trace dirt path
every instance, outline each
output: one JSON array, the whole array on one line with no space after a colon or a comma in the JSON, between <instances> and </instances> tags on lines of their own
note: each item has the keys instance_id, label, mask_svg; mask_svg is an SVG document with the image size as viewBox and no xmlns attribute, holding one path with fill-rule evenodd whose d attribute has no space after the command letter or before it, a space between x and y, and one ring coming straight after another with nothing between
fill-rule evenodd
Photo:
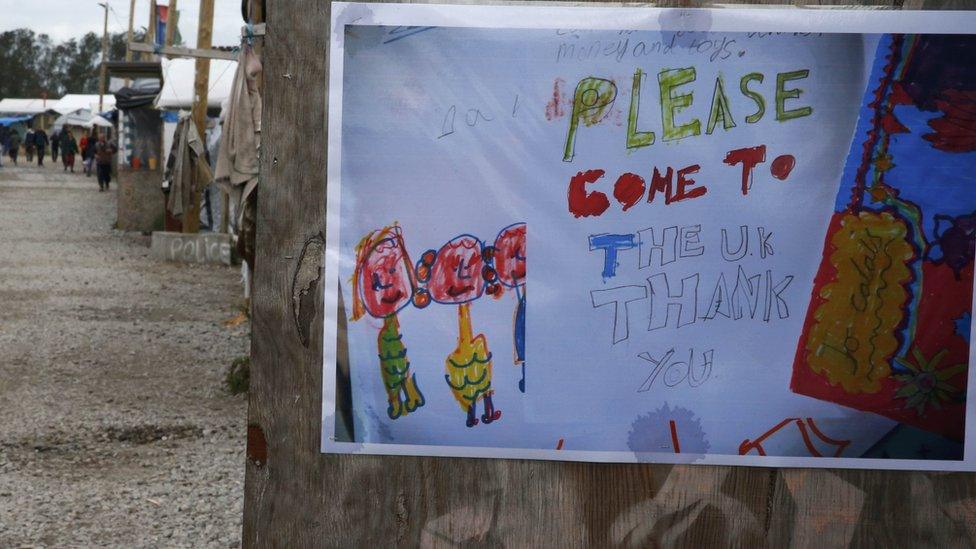
<instances>
[{"instance_id":1,"label":"dirt path","mask_svg":"<svg viewBox=\"0 0 976 549\"><path fill-rule=\"evenodd\" d=\"M63 173L59 168L21 168L0 167L0 547L139 546L235 547L239 544L242 507L246 398L227 394L221 385L225 369L234 357L249 353L249 327L224 328L222 321L235 315L241 298L238 268L165 264L149 257L149 237L115 231L115 184L109 193L99 193L94 178Z\"/></svg>"}]
</instances>

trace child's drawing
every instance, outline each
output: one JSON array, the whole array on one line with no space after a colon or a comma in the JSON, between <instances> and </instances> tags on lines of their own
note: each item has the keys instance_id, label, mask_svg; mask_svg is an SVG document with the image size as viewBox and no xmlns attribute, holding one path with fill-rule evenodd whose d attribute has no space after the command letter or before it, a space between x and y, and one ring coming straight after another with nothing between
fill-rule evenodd
<instances>
[{"instance_id":1,"label":"child's drawing","mask_svg":"<svg viewBox=\"0 0 976 549\"><path fill-rule=\"evenodd\" d=\"M525 362L526 280L526 223L517 223L502 229L496 237L494 245L491 249L491 256L496 277L489 275L492 279L496 278L503 286L513 289L516 295L517 303L513 322L514 360L515 364L521 367L521 378L518 383L519 390L524 393L526 389Z\"/></svg>"},{"instance_id":2,"label":"child's drawing","mask_svg":"<svg viewBox=\"0 0 976 549\"><path fill-rule=\"evenodd\" d=\"M822 261L796 356L792 386L795 391L878 414L959 440L963 438L966 385L969 357L969 311L972 298L976 205L971 201L972 173L966 167L976 149L976 59L970 54L976 47L976 39L966 36L936 35L893 35L882 38L875 71L862 107L862 120L847 165L836 211L829 224Z\"/></svg>"},{"instance_id":3,"label":"child's drawing","mask_svg":"<svg viewBox=\"0 0 976 549\"><path fill-rule=\"evenodd\" d=\"M456 400L467 415L466 425L471 428L479 423L477 416L477 403L482 400L484 412L480 418L483 423L488 424L500 418L501 411L495 409L492 400L492 355L488 348L485 334L474 335L470 309L471 302L483 295L487 283L482 271L489 268L484 261L482 241L471 235L461 235L444 244L437 252L430 250L424 253L418 266L418 276L425 281L433 301L443 304L457 304L459 333L456 347L445 361L446 372L445 378Z\"/></svg>"},{"instance_id":4,"label":"child's drawing","mask_svg":"<svg viewBox=\"0 0 976 549\"><path fill-rule=\"evenodd\" d=\"M354 300L352 320L358 320L366 313L375 318L383 320L383 325L377 338L378 353L381 373L389 404L387 415L393 420L417 410L425 404L425 399L418 386L407 355L407 349L402 340L398 312L414 300L418 306L425 306L428 300L425 293L417 287L411 263L398 224L365 235L356 247L356 267L352 282L352 289Z\"/></svg>"}]
</instances>

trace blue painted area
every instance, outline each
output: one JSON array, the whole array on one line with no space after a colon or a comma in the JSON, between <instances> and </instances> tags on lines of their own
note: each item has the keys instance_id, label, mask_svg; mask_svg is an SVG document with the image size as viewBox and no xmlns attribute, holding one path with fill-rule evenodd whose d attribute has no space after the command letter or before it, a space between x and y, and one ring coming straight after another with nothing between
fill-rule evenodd
<instances>
[{"instance_id":1,"label":"blue painted area","mask_svg":"<svg viewBox=\"0 0 976 549\"><path fill-rule=\"evenodd\" d=\"M922 230L931 245L935 236L935 214L954 216L972 213L976 208L973 190L976 186L976 152L960 153L945 152L935 149L923 136L933 132L928 121L942 116L941 112L925 112L911 105L895 106L894 115L911 132L892 135L888 151L893 157L894 167L885 174L885 182L900 191L899 197L920 206L924 223ZM856 172L860 164L873 112L869 105L880 80L891 43L891 35L885 35L880 39L868 85L861 102L857 127L845 166L835 206L837 211L843 210L849 202ZM866 194L863 205L870 209L879 206ZM936 260L941 257L941 252L936 246L929 257ZM873 169L868 172L866 180L869 186L874 175Z\"/></svg>"},{"instance_id":2,"label":"blue painted area","mask_svg":"<svg viewBox=\"0 0 976 549\"><path fill-rule=\"evenodd\" d=\"M954 320L955 330L956 334L965 339L967 343L970 343L970 335L972 318L970 313L966 312L961 317Z\"/></svg>"},{"instance_id":3,"label":"blue painted area","mask_svg":"<svg viewBox=\"0 0 976 549\"><path fill-rule=\"evenodd\" d=\"M591 251L601 249L605 251L602 275L604 280L610 279L616 275L617 260L618 250L624 250L636 248L636 239L634 234L599 234L589 236L589 245Z\"/></svg>"},{"instance_id":4,"label":"blue painted area","mask_svg":"<svg viewBox=\"0 0 976 549\"><path fill-rule=\"evenodd\" d=\"M518 303L515 316L514 329L514 341L516 360L521 366L521 379L519 382L519 388L520 392L525 393L525 341L526 319L526 297L524 292L518 292Z\"/></svg>"}]
</instances>

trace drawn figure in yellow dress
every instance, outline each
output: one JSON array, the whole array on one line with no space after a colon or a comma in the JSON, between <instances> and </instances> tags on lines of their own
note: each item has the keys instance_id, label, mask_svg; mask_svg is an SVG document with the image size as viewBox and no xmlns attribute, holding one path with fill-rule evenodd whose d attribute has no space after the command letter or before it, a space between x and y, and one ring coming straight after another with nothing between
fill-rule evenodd
<instances>
[{"instance_id":1,"label":"drawn figure in yellow dress","mask_svg":"<svg viewBox=\"0 0 976 549\"><path fill-rule=\"evenodd\" d=\"M419 280L428 282L427 289L432 300L444 304L457 304L459 333L456 349L445 360L445 378L455 398L467 415L466 426L472 427L478 424L477 406L480 401L484 404L480 422L488 424L501 418L501 411L494 408L492 382L492 357L484 334L473 334L470 303L482 296L485 290L486 282L483 271L490 268L484 263L483 244L477 238L470 235L461 235L448 242L437 251L431 250L424 253L416 268Z\"/></svg>"}]
</instances>

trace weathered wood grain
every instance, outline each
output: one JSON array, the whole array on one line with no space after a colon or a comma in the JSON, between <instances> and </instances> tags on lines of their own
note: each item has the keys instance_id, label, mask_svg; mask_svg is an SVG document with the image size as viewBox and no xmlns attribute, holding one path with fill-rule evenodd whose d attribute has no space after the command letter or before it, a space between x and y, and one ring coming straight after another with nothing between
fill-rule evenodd
<instances>
[{"instance_id":1,"label":"weathered wood grain","mask_svg":"<svg viewBox=\"0 0 976 549\"><path fill-rule=\"evenodd\" d=\"M267 34L264 49L264 118L253 313L253 332L244 533L246 547L477 546L787 546L971 546L976 544L976 477L968 474L773 469L655 465L616 465L504 460L320 455L319 450L322 344L322 299L319 281L308 245L319 245L325 221L326 127L325 93L330 4L323 0L267 0L266 7ZM972 6L939 0L939 4L965 8Z\"/></svg>"}]
</instances>

